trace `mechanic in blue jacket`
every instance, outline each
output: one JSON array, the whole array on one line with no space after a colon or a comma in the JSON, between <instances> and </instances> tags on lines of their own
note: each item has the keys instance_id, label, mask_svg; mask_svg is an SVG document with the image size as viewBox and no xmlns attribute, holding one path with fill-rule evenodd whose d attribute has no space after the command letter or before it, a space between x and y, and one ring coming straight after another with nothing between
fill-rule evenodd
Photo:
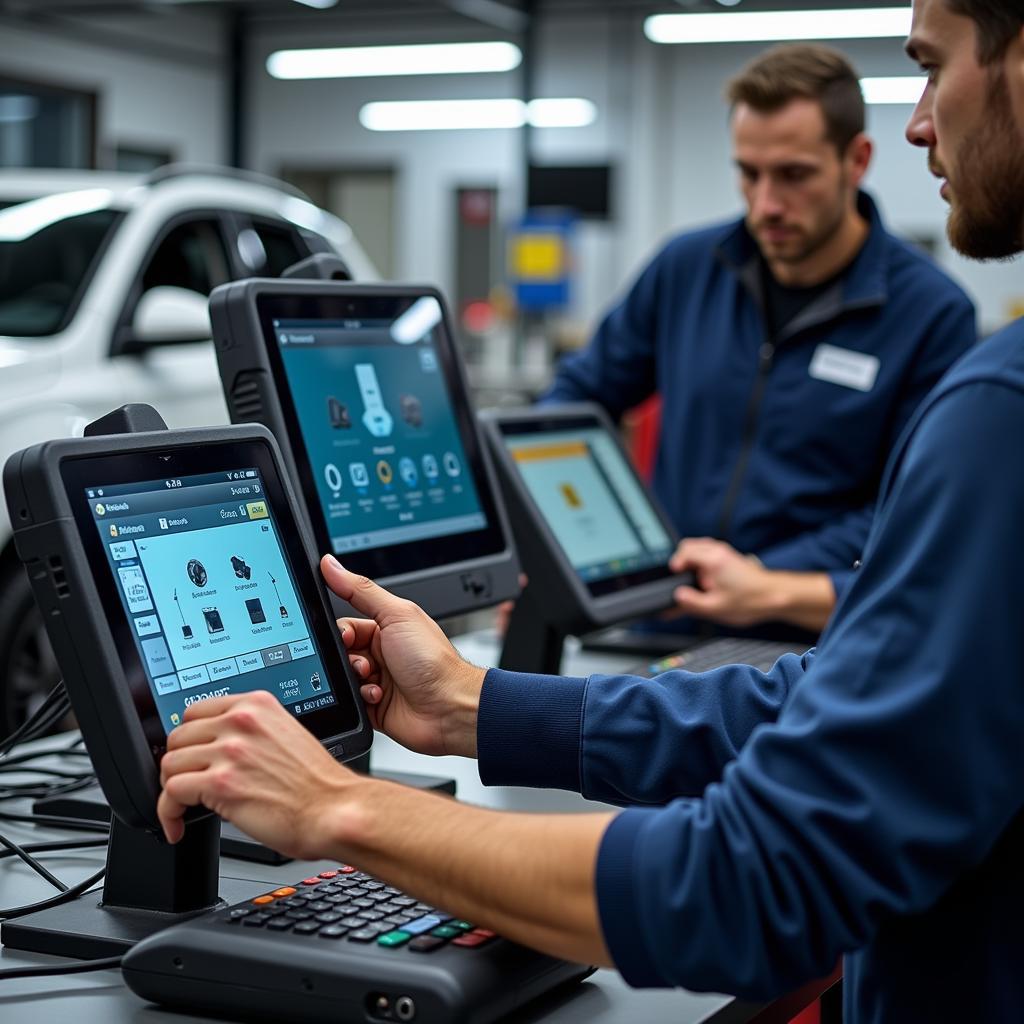
<instances>
[{"instance_id":1,"label":"mechanic in blue jacket","mask_svg":"<svg viewBox=\"0 0 1024 1024\"><path fill-rule=\"evenodd\" d=\"M974 309L961 290L923 254L888 234L872 198L858 189L873 156L858 75L843 55L825 46L789 45L770 50L747 67L729 86L733 151L747 210L745 219L673 238L604 320L587 349L562 361L546 401L595 401L616 418L656 392L664 398L653 488L684 541L672 567L696 571L702 589L685 588L676 597L684 612L736 627L774 619L820 631L865 544L884 465L914 409L976 336Z\"/></svg>"},{"instance_id":2,"label":"mechanic in blue jacket","mask_svg":"<svg viewBox=\"0 0 1024 1024\"><path fill-rule=\"evenodd\" d=\"M195 703L169 737L159 810L169 840L181 838L185 806L203 803L270 846L299 857L348 859L406 889L425 902L556 956L617 967L632 985L683 986L767 998L828 972L845 955L846 1024L1020 1021L1024 1003L1024 674L1020 642L1024 597L1024 319L965 355L920 407L889 461L862 566L842 599L816 653L783 658L769 674L736 665L701 676L672 671L652 681L624 677L538 678L470 667L423 612L324 558L327 584L371 619L339 623L375 725L416 751L477 757L486 783L565 787L631 808L617 814L550 816L493 812L357 775L342 767L266 692ZM909 53L928 73L928 83L907 131L912 142L925 148L951 207L949 234L956 248L975 258L1004 258L1024 250L1024 11L1016 0L915 0Z\"/></svg>"}]
</instances>

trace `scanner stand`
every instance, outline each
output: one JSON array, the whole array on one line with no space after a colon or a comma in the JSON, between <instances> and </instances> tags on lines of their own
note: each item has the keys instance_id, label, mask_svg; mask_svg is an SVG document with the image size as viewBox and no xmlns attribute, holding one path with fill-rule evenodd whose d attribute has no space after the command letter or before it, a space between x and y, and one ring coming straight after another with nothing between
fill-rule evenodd
<instances>
[{"instance_id":1,"label":"scanner stand","mask_svg":"<svg viewBox=\"0 0 1024 1024\"><path fill-rule=\"evenodd\" d=\"M225 878L219 879L220 821L213 813L186 825L185 838L173 847L158 836L124 825L116 816L112 818L103 893L81 896L77 900L6 921L0 927L0 941L5 947L57 956L92 959L122 955L138 941L166 927L212 909L258 895L268 887L265 882Z\"/></svg>"},{"instance_id":2,"label":"scanner stand","mask_svg":"<svg viewBox=\"0 0 1024 1024\"><path fill-rule=\"evenodd\" d=\"M499 669L537 674L554 675L559 674L565 638L568 634L557 625L553 625L538 606L535 599L531 596L532 588L528 585L517 599L511 615L499 661Z\"/></svg>"}]
</instances>

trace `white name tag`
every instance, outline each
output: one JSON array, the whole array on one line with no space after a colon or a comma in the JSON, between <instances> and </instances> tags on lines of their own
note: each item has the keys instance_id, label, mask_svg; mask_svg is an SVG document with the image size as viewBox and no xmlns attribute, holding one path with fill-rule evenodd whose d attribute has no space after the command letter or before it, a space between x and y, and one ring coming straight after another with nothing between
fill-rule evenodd
<instances>
[{"instance_id":1,"label":"white name tag","mask_svg":"<svg viewBox=\"0 0 1024 1024\"><path fill-rule=\"evenodd\" d=\"M874 386L880 367L880 360L875 356L844 349L827 344L820 344L813 355L808 374L813 378L869 393Z\"/></svg>"}]
</instances>

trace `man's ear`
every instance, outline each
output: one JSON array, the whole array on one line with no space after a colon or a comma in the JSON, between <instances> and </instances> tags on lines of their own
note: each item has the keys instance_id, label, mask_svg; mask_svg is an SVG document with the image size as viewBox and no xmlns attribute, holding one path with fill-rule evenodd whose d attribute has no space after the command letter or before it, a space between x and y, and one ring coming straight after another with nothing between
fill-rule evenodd
<instances>
[{"instance_id":1,"label":"man's ear","mask_svg":"<svg viewBox=\"0 0 1024 1024\"><path fill-rule=\"evenodd\" d=\"M874 154L874 143L868 135L862 132L851 141L846 152L845 161L850 182L854 188L858 188L869 170Z\"/></svg>"}]
</instances>

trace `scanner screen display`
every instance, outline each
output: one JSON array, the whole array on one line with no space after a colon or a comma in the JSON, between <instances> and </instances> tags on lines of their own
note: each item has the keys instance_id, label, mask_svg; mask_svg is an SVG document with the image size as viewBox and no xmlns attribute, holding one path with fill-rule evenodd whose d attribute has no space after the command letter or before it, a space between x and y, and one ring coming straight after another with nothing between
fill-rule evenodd
<instances>
[{"instance_id":1,"label":"scanner screen display","mask_svg":"<svg viewBox=\"0 0 1024 1024\"><path fill-rule=\"evenodd\" d=\"M437 348L437 333L443 312L433 297L421 297L392 316L362 315L338 319L272 319L272 325L333 551L339 554L429 540L484 530L488 525L460 435Z\"/></svg>"},{"instance_id":2,"label":"scanner screen display","mask_svg":"<svg viewBox=\"0 0 1024 1024\"><path fill-rule=\"evenodd\" d=\"M538 509L582 581L591 584L614 577L665 565L675 546L616 443L602 429L590 428L504 436L512 459Z\"/></svg>"},{"instance_id":3,"label":"scanner screen display","mask_svg":"<svg viewBox=\"0 0 1024 1024\"><path fill-rule=\"evenodd\" d=\"M260 472L249 467L181 478L106 486L99 480L83 494L98 532L165 732L179 724L185 708L197 700L261 689L272 693L298 716L333 706L337 701L302 605L278 533L278 526Z\"/></svg>"}]
</instances>

